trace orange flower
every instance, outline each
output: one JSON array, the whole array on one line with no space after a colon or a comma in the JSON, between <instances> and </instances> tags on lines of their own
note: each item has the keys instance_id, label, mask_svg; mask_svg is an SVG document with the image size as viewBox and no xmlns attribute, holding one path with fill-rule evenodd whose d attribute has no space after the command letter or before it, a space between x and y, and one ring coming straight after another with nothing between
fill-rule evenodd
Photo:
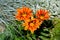
<instances>
[{"instance_id":1,"label":"orange flower","mask_svg":"<svg viewBox=\"0 0 60 40\"><path fill-rule=\"evenodd\" d=\"M41 9L39 10L38 10L36 14L37 18L41 20L45 20L49 19L49 12L46 10Z\"/></svg>"},{"instance_id":2,"label":"orange flower","mask_svg":"<svg viewBox=\"0 0 60 40\"><path fill-rule=\"evenodd\" d=\"M29 21L25 21L25 23L23 23L23 26L25 26L24 29L27 30L31 31L31 33L34 33L35 29L36 31L38 27L39 29L39 27L42 23L42 21L39 22L39 20L35 18L30 19Z\"/></svg>"},{"instance_id":3,"label":"orange flower","mask_svg":"<svg viewBox=\"0 0 60 40\"><path fill-rule=\"evenodd\" d=\"M29 19L32 15L32 10L30 8L26 7L22 7L21 9L19 8L17 9L17 13L15 17L16 19L20 21L21 20L25 20Z\"/></svg>"}]
</instances>

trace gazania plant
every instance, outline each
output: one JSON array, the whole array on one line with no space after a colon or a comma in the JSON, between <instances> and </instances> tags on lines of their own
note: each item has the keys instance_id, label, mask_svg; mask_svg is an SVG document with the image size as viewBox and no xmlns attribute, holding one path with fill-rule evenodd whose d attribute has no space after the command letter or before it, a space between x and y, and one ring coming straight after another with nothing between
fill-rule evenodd
<instances>
[{"instance_id":1,"label":"gazania plant","mask_svg":"<svg viewBox=\"0 0 60 40\"><path fill-rule=\"evenodd\" d=\"M43 22L44 21L49 19L50 15L49 16L49 11L45 9L41 9L36 11L35 15L33 15L33 10L27 7L21 7L23 8L19 8L18 7L17 12L15 16L16 20L19 21L23 21L22 25L24 29L24 30L28 31L27 30L31 32L33 34L36 30L40 28ZM35 17L34 18L34 16L35 16Z\"/></svg>"},{"instance_id":2,"label":"gazania plant","mask_svg":"<svg viewBox=\"0 0 60 40\"><path fill-rule=\"evenodd\" d=\"M0 0L0 40L60 40L60 0Z\"/></svg>"}]
</instances>

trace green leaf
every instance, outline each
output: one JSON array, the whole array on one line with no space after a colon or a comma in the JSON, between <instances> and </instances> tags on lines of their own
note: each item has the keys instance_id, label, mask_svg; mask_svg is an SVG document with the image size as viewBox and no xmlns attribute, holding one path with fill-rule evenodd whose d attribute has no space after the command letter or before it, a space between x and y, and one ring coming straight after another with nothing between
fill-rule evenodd
<instances>
[{"instance_id":1,"label":"green leaf","mask_svg":"<svg viewBox=\"0 0 60 40\"><path fill-rule=\"evenodd\" d=\"M54 25L54 27L51 31L51 39L54 40L60 40L60 19L56 18L54 19L55 21L53 22L57 24ZM53 36L52 37L52 35L53 35Z\"/></svg>"}]
</instances>

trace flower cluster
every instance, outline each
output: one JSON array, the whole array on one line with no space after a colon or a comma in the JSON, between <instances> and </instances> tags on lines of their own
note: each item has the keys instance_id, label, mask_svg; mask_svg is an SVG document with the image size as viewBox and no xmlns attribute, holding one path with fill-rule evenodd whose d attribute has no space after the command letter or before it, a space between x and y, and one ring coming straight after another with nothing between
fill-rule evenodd
<instances>
[{"instance_id":1,"label":"flower cluster","mask_svg":"<svg viewBox=\"0 0 60 40\"><path fill-rule=\"evenodd\" d=\"M15 15L15 18L19 21L23 20L24 21L22 25L24 26L24 30L28 30L31 31L31 33L34 33L35 30L37 30L37 28L40 28L41 25L44 20L48 20L49 19L49 12L47 10L41 9L36 11L37 11L35 15L33 15L33 10L30 9L30 8L26 7L19 8L17 9L17 14ZM34 16L36 16L34 17Z\"/></svg>"}]
</instances>

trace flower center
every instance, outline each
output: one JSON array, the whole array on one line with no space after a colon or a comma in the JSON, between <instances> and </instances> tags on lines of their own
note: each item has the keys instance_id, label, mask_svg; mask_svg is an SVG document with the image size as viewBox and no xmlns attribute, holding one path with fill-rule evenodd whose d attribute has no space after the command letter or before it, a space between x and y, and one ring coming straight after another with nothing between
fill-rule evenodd
<instances>
[{"instance_id":1,"label":"flower center","mask_svg":"<svg viewBox=\"0 0 60 40\"><path fill-rule=\"evenodd\" d=\"M22 14L23 17L27 16L26 15L26 13Z\"/></svg>"},{"instance_id":2,"label":"flower center","mask_svg":"<svg viewBox=\"0 0 60 40\"><path fill-rule=\"evenodd\" d=\"M34 26L34 23L30 23L30 26Z\"/></svg>"},{"instance_id":3,"label":"flower center","mask_svg":"<svg viewBox=\"0 0 60 40\"><path fill-rule=\"evenodd\" d=\"M25 17L27 15L25 14L21 15Z\"/></svg>"},{"instance_id":4,"label":"flower center","mask_svg":"<svg viewBox=\"0 0 60 40\"><path fill-rule=\"evenodd\" d=\"M35 22L36 24L35 20L31 21L29 23L30 26L34 26Z\"/></svg>"},{"instance_id":5,"label":"flower center","mask_svg":"<svg viewBox=\"0 0 60 40\"><path fill-rule=\"evenodd\" d=\"M44 15L42 13L40 16L40 19L43 19L44 17Z\"/></svg>"},{"instance_id":6,"label":"flower center","mask_svg":"<svg viewBox=\"0 0 60 40\"><path fill-rule=\"evenodd\" d=\"M44 16L40 16L40 19L44 19Z\"/></svg>"},{"instance_id":7,"label":"flower center","mask_svg":"<svg viewBox=\"0 0 60 40\"><path fill-rule=\"evenodd\" d=\"M41 16L44 16L44 14L41 14Z\"/></svg>"}]
</instances>

